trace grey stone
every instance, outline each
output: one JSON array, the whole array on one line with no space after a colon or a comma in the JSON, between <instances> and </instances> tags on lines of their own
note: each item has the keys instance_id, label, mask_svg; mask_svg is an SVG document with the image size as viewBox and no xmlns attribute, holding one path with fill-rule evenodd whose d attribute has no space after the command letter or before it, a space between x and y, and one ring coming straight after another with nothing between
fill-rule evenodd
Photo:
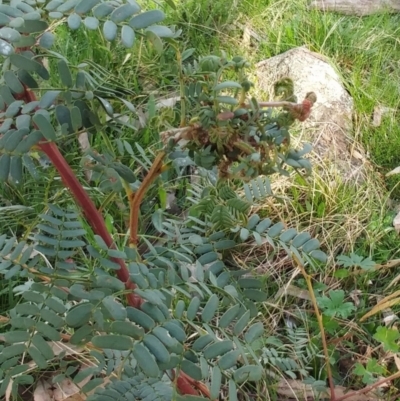
<instances>
[{"instance_id":1,"label":"grey stone","mask_svg":"<svg viewBox=\"0 0 400 401\"><path fill-rule=\"evenodd\" d=\"M340 76L328 59L317 53L309 51L306 47L299 47L258 63L256 67L256 74L259 88L266 94L266 100L274 98L273 84L277 81L286 77L291 78L294 83L294 90L299 102L304 98L307 92L315 92L317 96L317 101L314 105L311 115L305 122L296 125L299 131L297 137L312 144L314 155L332 163L343 178L358 181L363 175L363 169L366 159L363 151L352 137L353 126L352 122L353 110L353 99L343 86Z\"/></svg>"}]
</instances>

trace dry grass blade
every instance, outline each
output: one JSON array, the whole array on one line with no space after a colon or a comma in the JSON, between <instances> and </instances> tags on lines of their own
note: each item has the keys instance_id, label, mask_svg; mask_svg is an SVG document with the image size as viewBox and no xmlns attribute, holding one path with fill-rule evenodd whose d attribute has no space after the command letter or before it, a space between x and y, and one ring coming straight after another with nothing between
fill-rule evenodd
<instances>
[{"instance_id":1,"label":"dry grass blade","mask_svg":"<svg viewBox=\"0 0 400 401\"><path fill-rule=\"evenodd\" d=\"M376 306L375 306L367 313L361 317L360 322L361 322L374 315L378 313L399 303L400 303L400 297L398 297L400 294L400 289L392 294L384 298L378 302Z\"/></svg>"}]
</instances>

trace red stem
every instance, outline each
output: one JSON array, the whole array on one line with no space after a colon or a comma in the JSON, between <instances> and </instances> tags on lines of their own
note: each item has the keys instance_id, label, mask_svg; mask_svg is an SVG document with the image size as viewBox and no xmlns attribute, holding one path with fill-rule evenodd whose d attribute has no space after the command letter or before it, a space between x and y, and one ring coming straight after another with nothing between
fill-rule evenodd
<instances>
[{"instance_id":1,"label":"red stem","mask_svg":"<svg viewBox=\"0 0 400 401\"><path fill-rule=\"evenodd\" d=\"M39 147L48 157L58 171L65 185L71 192L74 198L81 208L86 219L91 226L94 232L102 238L109 248L116 248L115 244L111 236L106 227L104 220L91 199L80 183L69 165L59 150L56 144L52 142L40 142ZM125 285L127 289L132 290L136 288L135 284L130 281L129 272L125 263L122 259L116 258L110 258L120 265L120 269L116 271L117 276ZM127 296L129 305L139 308L143 301L139 296L131 292Z\"/></svg>"},{"instance_id":2,"label":"red stem","mask_svg":"<svg viewBox=\"0 0 400 401\"><path fill-rule=\"evenodd\" d=\"M93 202L78 180L71 168L59 150L56 144L51 142L41 141L38 145L40 149L45 153L58 171L65 185L72 193L76 201L81 207L85 217L95 233L102 238L109 248L115 249L116 245L107 229L103 218ZM127 296L128 305L139 308L143 302L142 298L132 292L137 286L130 281L128 268L123 260L118 258L110 258L120 265L120 269L116 272L117 276L125 285L126 289L131 290ZM27 103L37 100L35 94L25 86L25 91L23 96Z\"/></svg>"},{"instance_id":3,"label":"red stem","mask_svg":"<svg viewBox=\"0 0 400 401\"><path fill-rule=\"evenodd\" d=\"M103 218L93 202L78 180L73 171L59 150L56 144L52 142L41 141L38 145L41 151L45 153L58 171L65 185L71 192L75 200L80 206L86 219L91 226L94 232L102 238L109 248L117 248L110 234L107 229ZM134 290L137 286L130 281L128 268L123 260L118 258L110 258L121 266L116 272L118 279L122 281L128 290ZM180 372L177 382L177 388L182 395L189 394L198 396L198 392L188 376ZM143 298L132 292L128 292L127 299L129 305L139 309L143 302ZM25 87L25 93L27 102L36 100L35 94Z\"/></svg>"}]
</instances>

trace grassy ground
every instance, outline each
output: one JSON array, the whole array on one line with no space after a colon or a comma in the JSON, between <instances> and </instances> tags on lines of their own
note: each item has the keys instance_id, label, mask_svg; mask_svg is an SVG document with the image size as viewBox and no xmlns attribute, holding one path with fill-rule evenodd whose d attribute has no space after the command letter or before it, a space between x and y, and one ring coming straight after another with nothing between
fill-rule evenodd
<instances>
[{"instance_id":1,"label":"grassy ground","mask_svg":"<svg viewBox=\"0 0 400 401\"><path fill-rule=\"evenodd\" d=\"M189 46L198 49L199 53L216 52L223 50L232 55L241 54L250 59L253 63L281 53L297 46L305 46L330 58L343 79L343 83L355 101L354 128L354 137L364 146L377 173L384 174L399 165L400 128L396 120L400 97L400 70L399 15L378 15L361 18L308 10L306 0L285 1L247 0L232 2L232 6L227 9L224 1L205 1L178 2L178 12L172 13L171 20L179 22ZM386 201L381 189L371 187L381 185L380 177L372 177L365 187L356 191L344 186L329 188L324 182L324 177L316 178L315 186L305 196L293 189L293 200L291 204L295 213L302 215L311 209L315 218L322 218L339 213L350 215L364 227L354 229L355 236L366 239L357 241L357 247L363 254L371 252L379 260L394 256L398 242L396 236L386 232L391 225L390 218L394 213L380 203ZM384 106L393 110L382 118L380 127L373 127L371 121L375 106ZM396 200L400 195L397 176L384 181L388 196ZM260 40L252 40L253 47L243 46L243 26L247 26L257 34ZM378 226L385 234L377 235Z\"/></svg>"},{"instance_id":2,"label":"grassy ground","mask_svg":"<svg viewBox=\"0 0 400 401\"><path fill-rule=\"evenodd\" d=\"M337 178L317 173L328 166L316 167L312 184L308 185L298 177L285 193L290 200L283 203L260 205L260 213L283 219L290 225L310 230L321 240L331 255L354 252L365 257L370 257L377 263L385 264L389 260L398 258L400 241L392 226L396 203L400 195L398 178L385 179L383 175L400 164L400 127L397 122L400 93L400 45L399 38L400 16L384 14L360 18L308 10L306 0L289 1L245 0L234 2L228 8L224 0L182 1L170 18L182 28L189 47L195 47L201 55L223 50L232 55L244 55L254 63L298 46L305 46L330 58L342 77L344 85L354 99L354 137L367 151L375 172L368 177L365 185L357 188L342 184ZM396 269L390 268L365 276L349 276L341 280L344 269L333 263L330 268L320 274L320 288L342 288L352 295L357 294L358 317L375 304L377 297L388 292L387 285L397 277ZM337 382L361 386L360 377L352 373L356 362L366 363L363 354L373 347L372 335L374 326L382 323L377 318L372 325L347 322L344 328L333 333L344 341L336 348L337 368L334 373ZM281 288L291 283L299 290L306 285L301 279L285 273L286 260L276 263L251 249L248 254L242 255L244 261L250 265L255 265L275 279ZM299 298L295 291L266 311L266 321L269 327L289 314L304 318L305 336L313 337L316 327L299 310ZM384 106L393 110L382 118L380 127L372 127L371 120L376 106ZM392 359L378 347L368 356L373 356L386 368L390 368ZM252 40L252 46L243 46L243 26L250 28L260 40ZM314 376L323 379L319 365L308 361ZM347 341L345 330L351 330L351 340ZM393 313L399 312L399 307L394 305ZM277 334L272 328L269 335ZM395 202L387 202L390 197Z\"/></svg>"},{"instance_id":3,"label":"grassy ground","mask_svg":"<svg viewBox=\"0 0 400 401\"><path fill-rule=\"evenodd\" d=\"M391 226L396 207L387 202L388 198L400 199L400 180L393 178L382 183L381 175L400 165L400 126L396 123L400 86L400 15L381 15L359 18L307 10L306 0L176 0L177 10L166 8L169 22L182 29L186 48L195 48L197 56L225 51L230 55L243 55L254 63L298 46L305 46L330 58L342 76L344 85L355 100L354 137L365 147L376 170L361 187L351 187L319 173L325 166L317 166L311 184L296 176L292 185L282 185L282 192L286 197L285 202L270 201L259 206L259 213L286 221L289 226L310 230L321 241L331 257L330 267L324 271L315 271L319 290L343 288L356 299L358 317L375 304L377 296L385 293L387 285L396 278L396 270L388 268L366 275L357 275L349 268L349 274L345 276L341 267L333 262L334 255L355 252L382 264L399 257L400 241ZM78 64L86 59L101 61L105 69L109 70L121 86L134 91L128 98L137 105L146 104L152 93L161 94L175 91L177 83L174 72L174 55L172 51L160 58L153 49L140 41L128 57L124 51L99 40L97 34L80 32L71 33L62 27L58 29L58 40L55 51L69 54L69 62ZM274 299L266 306L265 319L270 346L278 344L273 339L283 325L287 342L281 355L296 361L298 365L310 370L314 377L325 380L324 370L313 340L319 330L314 320L308 318L309 307L297 293L305 288L304 280L290 270L284 260L279 264L265 257L265 249L256 252L253 247L241 256L246 265L257 265L261 271L277 279L271 287L271 293L291 284L294 290ZM381 348L371 349L376 346L372 339L373 329L382 322L377 319L372 323L362 324L344 319L344 323L331 336L344 339L335 349L334 357L338 367L334 374L338 383L363 385L358 377L350 374L355 362L364 362L362 355L366 350L390 371L393 361ZM150 129L141 133L140 137L129 131L122 131L122 139L140 142L144 148L155 146L160 117L154 116ZM29 186L21 194L6 187L0 191L0 206L7 206L7 200L14 199L13 204L32 205L32 198L28 204ZM371 120L374 109L378 105L395 109L392 113L385 116L380 127L372 127ZM35 190L34 207L57 196L57 190L50 192L47 187ZM243 25L254 31L258 39L252 39L252 46L243 46ZM14 301L6 285L0 292L1 304L10 306ZM276 369L266 354L266 366ZM297 328L289 328L290 317L296 322ZM174 116L163 116L173 123ZM400 310L394 306L394 314Z\"/></svg>"}]
</instances>

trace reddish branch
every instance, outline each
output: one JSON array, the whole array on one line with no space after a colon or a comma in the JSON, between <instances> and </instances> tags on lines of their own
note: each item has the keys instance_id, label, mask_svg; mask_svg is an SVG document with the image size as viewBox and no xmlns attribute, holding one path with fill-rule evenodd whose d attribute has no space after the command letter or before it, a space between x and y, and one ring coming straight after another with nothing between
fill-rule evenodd
<instances>
[{"instance_id":1,"label":"reddish branch","mask_svg":"<svg viewBox=\"0 0 400 401\"><path fill-rule=\"evenodd\" d=\"M116 245L106 227L104 219L68 164L55 143L45 141L41 141L38 145L39 149L45 153L59 173L65 185L71 192L75 200L80 206L87 221L90 225L95 233L102 238L109 248L116 249ZM133 216L133 225L131 233L131 238L136 244L137 240L138 218L140 204L146 191L149 186L162 170L162 162L164 154L160 153L144 181L132 201L134 208L134 212L130 211ZM119 264L120 269L116 271L118 279L122 281L129 292L127 296L127 302L131 307L139 308L143 302L143 298L132 292L137 286L130 280L128 269L124 261L118 258L112 258L113 261ZM206 396L208 392L207 386L192 379L181 371L177 379L177 388L182 395L199 395L197 388ZM26 87L23 96L26 103L37 100L35 94Z\"/></svg>"},{"instance_id":2,"label":"reddish branch","mask_svg":"<svg viewBox=\"0 0 400 401\"><path fill-rule=\"evenodd\" d=\"M288 111L292 116L293 118L297 119L302 122L303 122L310 116L312 108L317 99L314 92L308 92L304 99L301 103L294 103L286 101L268 102L258 102L259 106L263 108L266 107L270 108L273 107L282 107ZM245 107L250 107L249 105Z\"/></svg>"},{"instance_id":3,"label":"reddish branch","mask_svg":"<svg viewBox=\"0 0 400 401\"><path fill-rule=\"evenodd\" d=\"M58 171L65 185L71 192L75 200L80 206L86 219L91 226L94 232L102 238L109 248L115 249L116 245L107 229L103 218L97 209L94 203L88 195L80 183L69 165L59 150L56 144L52 142L41 141L38 145L39 149L44 152ZM126 289L130 290L127 296L128 304L134 307L140 307L143 301L139 296L132 292L136 288L135 284L130 281L129 272L125 263L122 259L116 258L112 258L113 261L119 264L120 268L117 272L117 276L125 285ZM25 99L27 103L36 100L36 95L25 86Z\"/></svg>"},{"instance_id":4,"label":"reddish branch","mask_svg":"<svg viewBox=\"0 0 400 401\"><path fill-rule=\"evenodd\" d=\"M148 173L141 184L138 190L130 195L130 234L129 245L136 248L138 241L138 227L140 208L143 198L147 190L154 180L162 173L163 169L163 161L165 156L165 152L161 151L156 157Z\"/></svg>"}]
</instances>

